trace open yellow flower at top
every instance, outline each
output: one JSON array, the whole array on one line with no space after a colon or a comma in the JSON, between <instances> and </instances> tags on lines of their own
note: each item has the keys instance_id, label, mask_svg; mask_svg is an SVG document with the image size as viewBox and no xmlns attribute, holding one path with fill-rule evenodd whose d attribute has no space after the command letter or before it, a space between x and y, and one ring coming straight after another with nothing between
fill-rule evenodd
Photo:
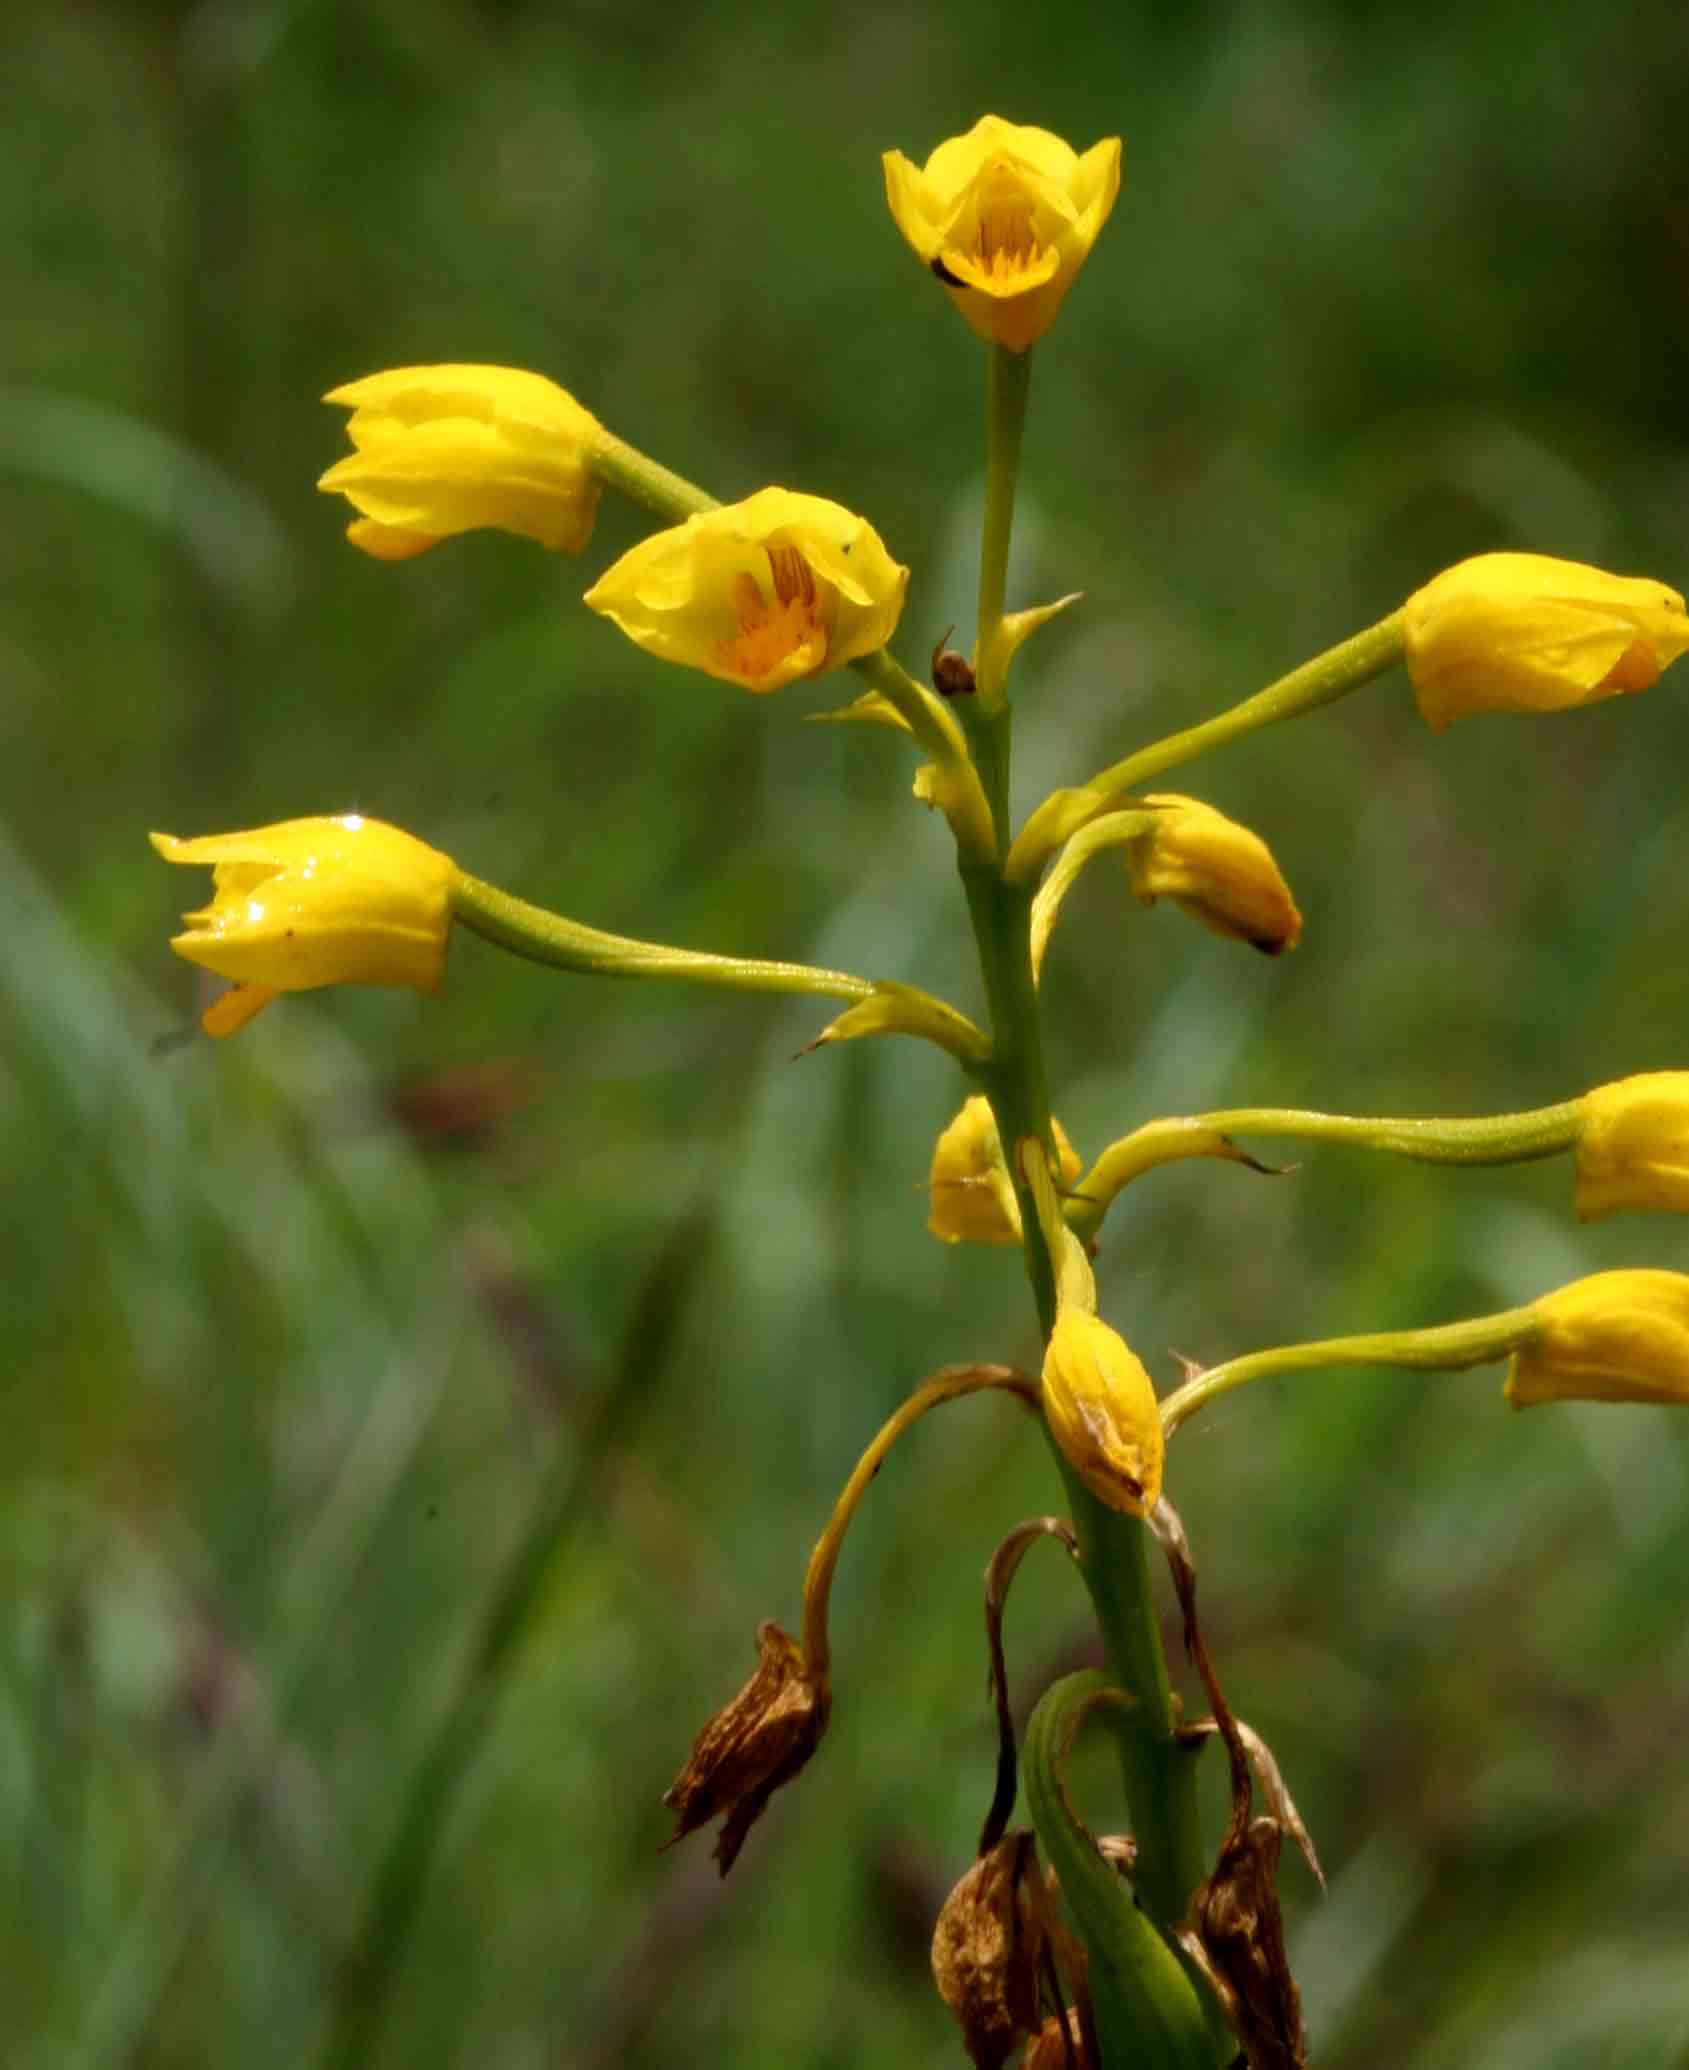
<instances>
[{"instance_id":1,"label":"open yellow flower at top","mask_svg":"<svg viewBox=\"0 0 1689 2070\"><path fill-rule=\"evenodd\" d=\"M590 539L601 491L590 464L593 447L604 434L596 419L557 384L531 371L488 365L448 364L387 370L333 389L324 400L351 408L348 434L356 450L320 476L318 489L344 495L360 514L346 529L350 541L379 560L405 560L464 530L490 528L530 537L554 551L579 552Z\"/></svg>"},{"instance_id":2,"label":"open yellow flower at top","mask_svg":"<svg viewBox=\"0 0 1689 2070\"><path fill-rule=\"evenodd\" d=\"M909 571L894 561L871 524L830 500L771 486L736 504L703 513L639 543L617 561L586 594L585 602L649 652L759 693L843 666L884 646L900 618Z\"/></svg>"},{"instance_id":3,"label":"open yellow flower at top","mask_svg":"<svg viewBox=\"0 0 1689 2070\"><path fill-rule=\"evenodd\" d=\"M1120 183L1121 141L1107 137L1080 157L1065 141L1040 128L1016 125L987 114L965 135L941 143L919 169L899 150L882 155L888 204L900 231L980 337L1021 354L1047 330L1116 201Z\"/></svg>"},{"instance_id":4,"label":"open yellow flower at top","mask_svg":"<svg viewBox=\"0 0 1689 2070\"><path fill-rule=\"evenodd\" d=\"M1528 553L1491 553L1459 562L1416 592L1404 606L1405 662L1421 713L1434 732L1478 711L1551 711L1581 706L1615 694L1651 689L1667 666L1689 649L1689 620L1682 595L1653 579L1619 577L1591 566Z\"/></svg>"},{"instance_id":5,"label":"open yellow flower at top","mask_svg":"<svg viewBox=\"0 0 1689 2070\"><path fill-rule=\"evenodd\" d=\"M234 988L207 1008L201 1024L212 1036L230 1035L280 993L342 983L405 985L432 992L443 975L456 867L450 858L396 827L356 815L304 818L243 832L187 839L154 832L149 838L160 854L173 863L210 865L215 875L212 904L185 916L188 930L170 942L176 953L232 981Z\"/></svg>"}]
</instances>

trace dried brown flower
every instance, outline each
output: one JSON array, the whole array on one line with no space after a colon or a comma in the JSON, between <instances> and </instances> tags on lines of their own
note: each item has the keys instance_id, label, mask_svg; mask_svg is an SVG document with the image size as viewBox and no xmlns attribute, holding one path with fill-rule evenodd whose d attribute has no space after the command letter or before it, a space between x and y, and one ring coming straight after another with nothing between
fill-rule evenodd
<instances>
[{"instance_id":1,"label":"dried brown flower","mask_svg":"<svg viewBox=\"0 0 1689 2070\"><path fill-rule=\"evenodd\" d=\"M1035 1882L1039 1874L1033 1834L1017 1828L976 1860L952 1891L940 1913L932 1943L931 1960L938 1991L962 2028L965 2045L976 2070L1000 2070L1018 2039L1038 2029L1039 1972L1046 1944Z\"/></svg>"},{"instance_id":2,"label":"dried brown flower","mask_svg":"<svg viewBox=\"0 0 1689 2070\"><path fill-rule=\"evenodd\" d=\"M758 1626L759 1664L749 1682L702 1728L683 1771L662 1800L677 1814L671 1845L719 1815L723 1818L713 1854L725 1877L748 1834L776 1789L799 1773L822 1740L830 1702L825 1685L811 1678L801 1645L771 1620Z\"/></svg>"}]
</instances>

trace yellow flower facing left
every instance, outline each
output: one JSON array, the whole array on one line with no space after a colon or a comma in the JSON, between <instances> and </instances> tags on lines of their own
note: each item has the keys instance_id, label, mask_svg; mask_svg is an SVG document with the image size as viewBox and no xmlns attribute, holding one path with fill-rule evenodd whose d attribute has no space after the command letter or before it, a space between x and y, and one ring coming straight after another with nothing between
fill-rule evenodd
<instances>
[{"instance_id":1,"label":"yellow flower facing left","mask_svg":"<svg viewBox=\"0 0 1689 2070\"><path fill-rule=\"evenodd\" d=\"M585 601L648 652L756 692L772 692L796 680L822 674L875 651L887 642L901 614L909 570L894 561L869 522L826 499L771 486L738 503L703 513L640 542L616 562L586 594Z\"/></svg>"},{"instance_id":2,"label":"yellow flower facing left","mask_svg":"<svg viewBox=\"0 0 1689 2070\"><path fill-rule=\"evenodd\" d=\"M1539 1328L1513 1355L1505 1385L1506 1400L1518 1408L1561 1398L1689 1405L1689 1276L1664 1270L1620 1269L1585 1277L1534 1302L1530 1311Z\"/></svg>"},{"instance_id":3,"label":"yellow flower facing left","mask_svg":"<svg viewBox=\"0 0 1689 2070\"><path fill-rule=\"evenodd\" d=\"M398 828L356 815L297 819L243 832L187 839L154 832L149 839L167 861L212 866L214 890L210 905L184 916L187 930L170 942L176 953L232 981L234 989L214 1002L201 1019L207 1034L232 1034L280 993L343 983L411 986L432 992L442 977L451 917L451 888L457 870L451 859Z\"/></svg>"},{"instance_id":4,"label":"yellow flower facing left","mask_svg":"<svg viewBox=\"0 0 1689 2070\"><path fill-rule=\"evenodd\" d=\"M1551 711L1581 706L1613 695L1652 688L1665 668L1689 648L1689 620L1682 595L1656 580L1615 576L1592 566L1527 553L1492 553L1457 563L1415 593L1404 607L1405 662L1421 713L1434 732L1476 711Z\"/></svg>"},{"instance_id":5,"label":"yellow flower facing left","mask_svg":"<svg viewBox=\"0 0 1689 2070\"><path fill-rule=\"evenodd\" d=\"M919 168L899 150L882 155L888 204L898 228L979 337L1022 354L1049 328L1115 203L1120 185L1121 139L1105 138L1080 157L1065 141L1040 128L1016 125L987 114L966 135L945 140Z\"/></svg>"},{"instance_id":6,"label":"yellow flower facing left","mask_svg":"<svg viewBox=\"0 0 1689 2070\"><path fill-rule=\"evenodd\" d=\"M1125 846L1125 858L1134 893L1146 906L1167 895L1212 932L1246 942L1269 956L1294 948L1301 936L1302 918L1274 857L1260 836L1201 801L1174 793L1146 796L1142 803L1156 812L1152 826Z\"/></svg>"},{"instance_id":7,"label":"yellow flower facing left","mask_svg":"<svg viewBox=\"0 0 1689 2070\"><path fill-rule=\"evenodd\" d=\"M392 369L337 387L324 399L351 409L348 433L355 450L320 476L318 489L344 495L360 514L346 529L350 541L379 560L411 558L458 532L487 528L526 536L555 551L579 552L591 538L600 492L590 461L603 427L563 389L537 373L494 365L449 364Z\"/></svg>"},{"instance_id":8,"label":"yellow flower facing left","mask_svg":"<svg viewBox=\"0 0 1689 2070\"><path fill-rule=\"evenodd\" d=\"M1055 1442L1088 1488L1110 1508L1145 1516L1160 1497L1164 1460L1164 1440L1157 1399L1146 1369L1115 1330L1081 1307L1069 1304L1060 1308L1043 1363L1041 1393L1046 1419Z\"/></svg>"}]
</instances>

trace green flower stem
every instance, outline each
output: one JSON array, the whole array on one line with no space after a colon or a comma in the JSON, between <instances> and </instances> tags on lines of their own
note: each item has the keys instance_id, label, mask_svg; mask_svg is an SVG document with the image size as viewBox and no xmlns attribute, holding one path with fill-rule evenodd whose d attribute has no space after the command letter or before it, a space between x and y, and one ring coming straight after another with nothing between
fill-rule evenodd
<instances>
[{"instance_id":1,"label":"green flower stem","mask_svg":"<svg viewBox=\"0 0 1689 2070\"><path fill-rule=\"evenodd\" d=\"M943 700L908 674L885 647L850 664L852 671L873 687L899 714L920 746L933 756L934 787L931 800L943 810L953 829L960 855L970 862L994 860L999 851L996 819L966 734Z\"/></svg>"},{"instance_id":2,"label":"green flower stem","mask_svg":"<svg viewBox=\"0 0 1689 2070\"><path fill-rule=\"evenodd\" d=\"M1094 1236L1112 1202L1127 1184L1162 1164L1208 1155L1248 1162L1234 1147L1237 1136L1262 1136L1338 1143L1428 1163L1479 1166L1538 1160L1576 1148L1584 1126L1585 1102L1575 1100L1544 1108L1496 1116L1464 1118L1352 1117L1305 1110L1242 1108L1153 1121L1108 1146L1072 1192L1065 1210L1069 1226L1084 1239ZM1057 872L1067 868L1069 853L1094 830L1088 827L1063 856ZM1039 898L1057 881L1053 872Z\"/></svg>"},{"instance_id":3,"label":"green flower stem","mask_svg":"<svg viewBox=\"0 0 1689 2070\"><path fill-rule=\"evenodd\" d=\"M977 702L982 713L994 713L1004 702L1008 663L1013 650L1003 635L1007 567L1031 365L1031 350L1016 354L997 344L988 350L986 393L986 491L982 530L975 665Z\"/></svg>"},{"instance_id":4,"label":"green flower stem","mask_svg":"<svg viewBox=\"0 0 1689 2070\"><path fill-rule=\"evenodd\" d=\"M1413 1331L1365 1334L1307 1342L1249 1354L1209 1369L1174 1392L1162 1404L1163 1429L1169 1438L1200 1409L1212 1401L1256 1380L1322 1367L1353 1365L1454 1371L1497 1362L1532 1341L1542 1329L1536 1310L1526 1307L1466 1322Z\"/></svg>"},{"instance_id":5,"label":"green flower stem","mask_svg":"<svg viewBox=\"0 0 1689 2070\"><path fill-rule=\"evenodd\" d=\"M482 937L526 959L570 971L608 976L670 978L739 990L790 993L863 1001L875 995L873 982L850 974L800 964L717 955L621 937L579 923L518 898L460 870L452 888L454 916Z\"/></svg>"},{"instance_id":6,"label":"green flower stem","mask_svg":"<svg viewBox=\"0 0 1689 2070\"><path fill-rule=\"evenodd\" d=\"M1112 1678L1131 1695L1132 1705L1113 1721L1127 1804L1139 1852L1135 1883L1144 1911L1160 1928L1171 1929L1184 1918L1191 1893L1207 1872L1191 1762L1175 1741L1172 1701L1150 1582L1146 1529L1139 1519L1110 1510L1092 1494L1053 1445L1079 1547L1080 1571L1092 1598ZM990 1008L993 1054L976 1072L987 1094L1005 1147L1031 1135L1053 1149L1036 994L1029 951L1030 888L1007 885L992 868L963 866L962 873ZM1009 1160L1025 1233L1025 1260L1046 1341L1055 1320L1055 1281L1050 1253L1040 1231L1036 1204L1016 1157Z\"/></svg>"},{"instance_id":7,"label":"green flower stem","mask_svg":"<svg viewBox=\"0 0 1689 2070\"><path fill-rule=\"evenodd\" d=\"M1029 1721L1022 1758L1027 1803L1043 1854L1058 1872L1062 1893L1091 1955L1087 1979L1105 2065L1151 2064L1173 2070L1212 2070L1216 2060L1206 2011L1191 1978L1167 1942L1134 1903L1130 1888L1101 1857L1090 1835L1076 1822L1066 1798L1062 1776L1067 1753L1089 1710L1126 1701L1101 1673L1086 1671L1060 1679L1042 1696Z\"/></svg>"},{"instance_id":8,"label":"green flower stem","mask_svg":"<svg viewBox=\"0 0 1689 2070\"><path fill-rule=\"evenodd\" d=\"M452 887L453 914L474 932L517 955L562 970L603 976L672 979L743 991L787 993L844 999L853 1005L819 1040L825 1041L878 1032L908 1033L929 1039L972 1069L989 1050L987 1038L967 1017L934 996L901 983L879 983L841 972L800 964L716 955L622 937L587 926L522 900L459 870Z\"/></svg>"},{"instance_id":9,"label":"green flower stem","mask_svg":"<svg viewBox=\"0 0 1689 2070\"><path fill-rule=\"evenodd\" d=\"M719 500L608 432L604 431L588 457L594 477L673 523L720 507Z\"/></svg>"},{"instance_id":10,"label":"green flower stem","mask_svg":"<svg viewBox=\"0 0 1689 2070\"><path fill-rule=\"evenodd\" d=\"M1125 794L1173 768L1189 762L1248 733L1310 712L1353 691L1398 661L1404 652L1404 613L1397 611L1383 621L1324 652L1252 697L1209 720L1155 742L1102 771L1078 789L1054 792L1032 815L1011 848L1005 872L1013 882L1034 882L1051 856L1063 842Z\"/></svg>"}]
</instances>

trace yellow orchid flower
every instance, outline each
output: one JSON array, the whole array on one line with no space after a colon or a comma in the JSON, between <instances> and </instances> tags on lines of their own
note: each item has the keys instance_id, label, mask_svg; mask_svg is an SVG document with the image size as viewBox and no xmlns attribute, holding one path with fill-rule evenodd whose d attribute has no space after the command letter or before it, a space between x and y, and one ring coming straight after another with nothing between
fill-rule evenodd
<instances>
[{"instance_id":1,"label":"yellow orchid flower","mask_svg":"<svg viewBox=\"0 0 1689 2070\"><path fill-rule=\"evenodd\" d=\"M176 953L232 981L234 989L213 1003L201 1019L207 1034L226 1036L245 1024L279 993L341 983L405 985L432 992L443 974L456 865L449 858L396 827L355 815L302 818L244 832L185 839L155 832L149 836L158 852L172 863L210 865L215 875L212 904L185 916L187 931L171 940Z\"/></svg>"},{"instance_id":2,"label":"yellow orchid flower","mask_svg":"<svg viewBox=\"0 0 1689 2070\"><path fill-rule=\"evenodd\" d=\"M1058 1447L1089 1489L1108 1507L1138 1515L1148 1514L1161 1494L1165 1443L1155 1391L1146 1370L1116 1331L1078 1305L1062 1305L1047 1348L1042 1371L1042 1400L1045 1416Z\"/></svg>"},{"instance_id":3,"label":"yellow orchid flower","mask_svg":"<svg viewBox=\"0 0 1689 2070\"><path fill-rule=\"evenodd\" d=\"M1065 141L1040 128L1016 125L987 114L969 133L941 143L919 169L899 150L882 155L888 204L900 231L979 336L1021 354L1047 330L1114 205L1120 185L1121 139L1105 138L1080 157Z\"/></svg>"},{"instance_id":4,"label":"yellow orchid flower","mask_svg":"<svg viewBox=\"0 0 1689 2070\"><path fill-rule=\"evenodd\" d=\"M1539 1333L1514 1353L1505 1384L1506 1399L1517 1408L1560 1398L1689 1405L1689 1276L1663 1270L1625 1269L1594 1274L1533 1302L1530 1311L1540 1325Z\"/></svg>"},{"instance_id":5,"label":"yellow orchid flower","mask_svg":"<svg viewBox=\"0 0 1689 2070\"><path fill-rule=\"evenodd\" d=\"M929 1231L944 1241L1018 1246L1023 1239L1020 1211L989 1102L983 1095L972 1095L940 1135L933 1154L929 1179L930 1203ZM1082 1162L1058 1121L1051 1121L1059 1158L1059 1184L1070 1188L1080 1175Z\"/></svg>"},{"instance_id":6,"label":"yellow orchid flower","mask_svg":"<svg viewBox=\"0 0 1689 2070\"><path fill-rule=\"evenodd\" d=\"M554 551L579 552L591 536L601 488L591 470L591 451L604 434L596 419L559 386L535 372L498 366L451 364L390 369L334 388L324 399L352 410L347 432L356 450L320 476L318 489L344 495L360 514L346 529L350 541L379 560L405 560L464 530L491 528L530 537Z\"/></svg>"},{"instance_id":7,"label":"yellow orchid flower","mask_svg":"<svg viewBox=\"0 0 1689 2070\"><path fill-rule=\"evenodd\" d=\"M1214 933L1243 941L1272 956L1297 946L1303 923L1289 888L1266 844L1255 833L1201 801L1176 794L1157 794L1142 801L1157 813L1151 826L1125 846L1125 860L1135 894L1147 906L1166 895Z\"/></svg>"},{"instance_id":8,"label":"yellow orchid flower","mask_svg":"<svg viewBox=\"0 0 1689 2070\"><path fill-rule=\"evenodd\" d=\"M647 651L755 692L770 692L801 678L819 675L873 652L887 643L901 613L909 571L895 562L868 521L825 499L771 486L736 504L712 510L640 542L616 562L586 594L585 601Z\"/></svg>"},{"instance_id":9,"label":"yellow orchid flower","mask_svg":"<svg viewBox=\"0 0 1689 2070\"><path fill-rule=\"evenodd\" d=\"M1619 1209L1634 1208L1689 1212L1689 1071L1666 1071L1636 1075L1592 1089L1580 1102L1585 1120L1576 1148L1576 1210L1580 1220L1592 1220Z\"/></svg>"},{"instance_id":10,"label":"yellow orchid flower","mask_svg":"<svg viewBox=\"0 0 1689 2070\"><path fill-rule=\"evenodd\" d=\"M1405 661L1421 713L1435 732L1479 710L1550 711L1580 706L1612 695L1648 689L1689 646L1689 621L1682 596L1659 581L1615 576L1593 567L1534 554L1493 552L1457 563L1415 593L1404 607Z\"/></svg>"}]
</instances>

